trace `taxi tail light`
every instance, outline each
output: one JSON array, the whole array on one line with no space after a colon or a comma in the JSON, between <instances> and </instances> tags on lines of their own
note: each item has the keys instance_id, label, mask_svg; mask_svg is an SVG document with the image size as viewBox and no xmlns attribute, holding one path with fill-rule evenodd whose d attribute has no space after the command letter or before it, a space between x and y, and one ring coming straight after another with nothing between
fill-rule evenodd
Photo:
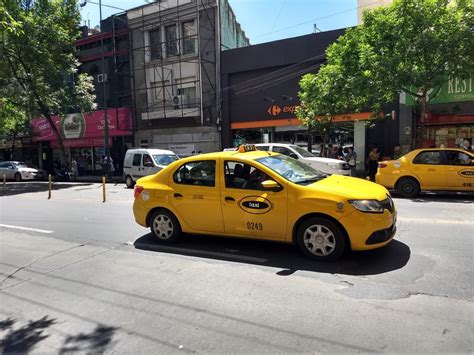
<instances>
[{"instance_id":1,"label":"taxi tail light","mask_svg":"<svg viewBox=\"0 0 474 355\"><path fill-rule=\"evenodd\" d=\"M142 186L135 185L134 192L134 198L137 198L141 193L144 189Z\"/></svg>"},{"instance_id":2,"label":"taxi tail light","mask_svg":"<svg viewBox=\"0 0 474 355\"><path fill-rule=\"evenodd\" d=\"M380 168L384 168L388 166L387 165L386 163L378 163L378 167Z\"/></svg>"}]
</instances>

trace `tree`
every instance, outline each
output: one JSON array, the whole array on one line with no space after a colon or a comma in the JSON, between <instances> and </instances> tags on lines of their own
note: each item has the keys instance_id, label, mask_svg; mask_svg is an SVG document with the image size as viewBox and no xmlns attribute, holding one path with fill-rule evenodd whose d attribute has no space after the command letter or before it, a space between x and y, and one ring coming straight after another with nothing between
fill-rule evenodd
<instances>
[{"instance_id":1,"label":"tree","mask_svg":"<svg viewBox=\"0 0 474 355\"><path fill-rule=\"evenodd\" d=\"M79 36L80 15L75 0L2 0L0 11L0 33L1 37L0 48L0 93L2 98L0 109L0 117L10 119L1 121L4 127L8 121L21 120L20 117L36 117L40 115L46 118L58 141L64 163L65 159L63 139L52 119L53 115L79 111L88 112L95 108L92 78L85 74L77 74L79 63L75 56L74 42Z\"/></svg>"},{"instance_id":2,"label":"tree","mask_svg":"<svg viewBox=\"0 0 474 355\"><path fill-rule=\"evenodd\" d=\"M422 129L428 104L435 97L443 83L450 76L466 77L474 65L474 45L473 34L474 14L472 1L466 0L451 1L443 0L395 0L391 5L364 12L362 25L349 30L327 49L326 53L328 65L335 65L341 75L338 80L343 81L340 85L351 90L349 106L356 110L371 109L375 116L379 114L384 104L392 101L399 93L404 92L413 96L418 107Z\"/></svg>"}]
</instances>

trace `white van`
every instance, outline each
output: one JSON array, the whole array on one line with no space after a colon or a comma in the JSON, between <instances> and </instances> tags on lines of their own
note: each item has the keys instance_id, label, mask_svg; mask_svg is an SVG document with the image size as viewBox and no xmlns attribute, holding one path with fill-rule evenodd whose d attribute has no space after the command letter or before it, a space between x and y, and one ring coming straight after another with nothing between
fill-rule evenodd
<instances>
[{"instance_id":1,"label":"white van","mask_svg":"<svg viewBox=\"0 0 474 355\"><path fill-rule=\"evenodd\" d=\"M298 160L314 168L315 169L328 174L350 175L350 168L346 161L322 157L318 157L304 149L296 145L281 143L263 143L254 145L260 150L270 151L286 155Z\"/></svg>"},{"instance_id":2,"label":"white van","mask_svg":"<svg viewBox=\"0 0 474 355\"><path fill-rule=\"evenodd\" d=\"M180 158L173 152L168 150L143 148L141 149L130 149L126 151L123 166L123 171L125 183L128 188L132 188L137 180L142 177L156 173L174 161L178 160Z\"/></svg>"}]
</instances>

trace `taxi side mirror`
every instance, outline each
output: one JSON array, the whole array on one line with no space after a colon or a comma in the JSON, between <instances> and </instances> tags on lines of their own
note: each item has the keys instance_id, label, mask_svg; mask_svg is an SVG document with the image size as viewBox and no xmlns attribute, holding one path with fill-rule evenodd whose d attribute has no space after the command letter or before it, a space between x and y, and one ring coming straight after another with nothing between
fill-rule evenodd
<instances>
[{"instance_id":1,"label":"taxi side mirror","mask_svg":"<svg viewBox=\"0 0 474 355\"><path fill-rule=\"evenodd\" d=\"M268 191L272 191L277 192L282 190L282 186L280 185L276 182L272 180L265 180L267 181L263 181L261 184L262 189Z\"/></svg>"}]
</instances>

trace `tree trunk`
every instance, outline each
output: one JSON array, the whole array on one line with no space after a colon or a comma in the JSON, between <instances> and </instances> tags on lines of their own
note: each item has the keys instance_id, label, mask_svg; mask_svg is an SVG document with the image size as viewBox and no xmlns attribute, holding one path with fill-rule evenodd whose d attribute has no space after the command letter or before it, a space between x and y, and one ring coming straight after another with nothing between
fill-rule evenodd
<instances>
[{"instance_id":1,"label":"tree trunk","mask_svg":"<svg viewBox=\"0 0 474 355\"><path fill-rule=\"evenodd\" d=\"M46 108L42 103L38 101L38 104L43 115L47 120L56 137L61 153L61 163L65 166L67 165L67 161L66 156L65 149L63 141L61 134L58 130L49 112Z\"/></svg>"},{"instance_id":2,"label":"tree trunk","mask_svg":"<svg viewBox=\"0 0 474 355\"><path fill-rule=\"evenodd\" d=\"M427 91L423 91L422 96L420 99L420 131L416 133L417 137L416 138L416 148L420 148L422 144L424 131L425 129L425 117L427 109Z\"/></svg>"}]
</instances>

